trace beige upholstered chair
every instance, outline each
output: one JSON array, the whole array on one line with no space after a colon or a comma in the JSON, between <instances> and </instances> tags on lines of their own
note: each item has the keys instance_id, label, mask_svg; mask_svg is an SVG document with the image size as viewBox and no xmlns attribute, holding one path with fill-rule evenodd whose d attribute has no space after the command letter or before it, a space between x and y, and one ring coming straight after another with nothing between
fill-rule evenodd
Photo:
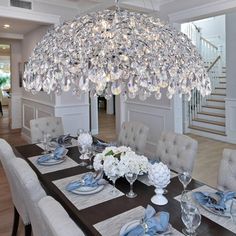
<instances>
[{"instance_id":1,"label":"beige upholstered chair","mask_svg":"<svg viewBox=\"0 0 236 236\"><path fill-rule=\"evenodd\" d=\"M157 159L162 162L166 164L169 168L178 172L188 171L190 173L192 172L197 152L198 144L195 140L187 136L170 132L163 132L161 135L160 139L158 142L156 154Z\"/></svg>"},{"instance_id":2,"label":"beige upholstered chair","mask_svg":"<svg viewBox=\"0 0 236 236\"><path fill-rule=\"evenodd\" d=\"M53 236L64 236L68 235L73 236L84 236L84 234L82 231L69 216L62 206L53 198L49 196L46 196L40 200L38 204L40 213L46 229L48 235Z\"/></svg>"},{"instance_id":3,"label":"beige upholstered chair","mask_svg":"<svg viewBox=\"0 0 236 236\"><path fill-rule=\"evenodd\" d=\"M17 235L17 233L19 222L19 216L20 216L22 220L25 227L25 235L31 236L31 228L29 216L25 203L24 203L22 191L18 188L15 178L12 171L12 160L13 160L17 159L11 147L4 139L0 139L0 157L2 164L4 170L10 187L11 195L14 206L14 220L13 224L12 235Z\"/></svg>"},{"instance_id":4,"label":"beige upholstered chair","mask_svg":"<svg viewBox=\"0 0 236 236\"><path fill-rule=\"evenodd\" d=\"M146 143L148 135L149 129L147 126L139 122L124 122L122 125L119 135L118 140L118 145L123 145L131 147L132 150L138 153L143 154L145 151Z\"/></svg>"},{"instance_id":5,"label":"beige upholstered chair","mask_svg":"<svg viewBox=\"0 0 236 236\"><path fill-rule=\"evenodd\" d=\"M228 149L224 149L223 152L223 157L220 163L220 165L218 175L218 181L217 186L220 190L225 191L227 190L236 191L236 150Z\"/></svg>"},{"instance_id":6,"label":"beige upholstered chair","mask_svg":"<svg viewBox=\"0 0 236 236\"><path fill-rule=\"evenodd\" d=\"M40 215L38 204L39 200L46 196L46 194L39 181L36 174L35 173L25 160L24 160L20 158L15 158L12 162L12 168L11 168L18 191L23 195L23 199L22 203L26 204L27 212L28 212L32 228L33 234L33 235L38 236L48 236L46 229L42 220L41 213Z\"/></svg>"},{"instance_id":7,"label":"beige upholstered chair","mask_svg":"<svg viewBox=\"0 0 236 236\"><path fill-rule=\"evenodd\" d=\"M61 117L42 117L44 118L39 118L31 120L30 122L31 138L31 142L34 143L40 142L44 133L51 133L49 134L53 137L51 138L57 137L64 134L64 131Z\"/></svg>"}]
</instances>

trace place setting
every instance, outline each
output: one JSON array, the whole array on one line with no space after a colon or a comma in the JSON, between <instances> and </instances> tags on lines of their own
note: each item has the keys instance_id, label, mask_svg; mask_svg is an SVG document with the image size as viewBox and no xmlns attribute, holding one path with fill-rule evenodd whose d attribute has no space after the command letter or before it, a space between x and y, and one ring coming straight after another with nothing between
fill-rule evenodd
<instances>
[{"instance_id":1,"label":"place setting","mask_svg":"<svg viewBox=\"0 0 236 236\"><path fill-rule=\"evenodd\" d=\"M196 230L199 226L201 222L201 215L206 217L236 234L236 192L230 191L225 191L216 190L206 185L200 187L192 190L186 190L187 186L191 180L191 176L187 173L183 173L179 174L179 181L183 184L184 189L181 195L174 198L180 202L181 208L181 218L183 222L186 227L183 231L185 235L198 235Z\"/></svg>"},{"instance_id":2,"label":"place setting","mask_svg":"<svg viewBox=\"0 0 236 236\"><path fill-rule=\"evenodd\" d=\"M77 163L69 157L67 156L68 150L63 146L58 146L52 151L48 152L45 154L38 156L30 157L29 159L42 174L43 174L64 169L73 167L78 166L78 163Z\"/></svg>"}]
</instances>

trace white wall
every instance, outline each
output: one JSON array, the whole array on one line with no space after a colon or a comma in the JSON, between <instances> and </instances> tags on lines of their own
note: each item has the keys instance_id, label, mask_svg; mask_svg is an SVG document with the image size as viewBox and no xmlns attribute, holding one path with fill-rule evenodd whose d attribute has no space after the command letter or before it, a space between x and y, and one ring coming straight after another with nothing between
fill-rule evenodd
<instances>
[{"instance_id":1,"label":"white wall","mask_svg":"<svg viewBox=\"0 0 236 236\"><path fill-rule=\"evenodd\" d=\"M236 89L236 76L235 78L236 72L235 62L236 60L236 29L235 25L236 19L236 12L232 12L234 13L230 13L226 14L226 55L227 77L227 81L226 92L227 96L226 101L226 131L228 138L229 142L231 142L236 143Z\"/></svg>"}]
</instances>

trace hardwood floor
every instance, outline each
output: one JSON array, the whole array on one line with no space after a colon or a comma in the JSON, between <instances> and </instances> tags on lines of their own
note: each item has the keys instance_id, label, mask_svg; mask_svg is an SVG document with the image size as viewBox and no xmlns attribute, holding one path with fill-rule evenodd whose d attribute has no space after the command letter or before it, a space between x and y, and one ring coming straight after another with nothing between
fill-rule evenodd
<instances>
[{"instance_id":1,"label":"hardwood floor","mask_svg":"<svg viewBox=\"0 0 236 236\"><path fill-rule=\"evenodd\" d=\"M236 145L230 144L209 139L195 135L188 135L197 140L199 145L197 159L194 166L193 177L212 186L216 186L217 180L217 175L220 161L222 157L222 153L224 148L229 148L236 149ZM13 214L13 205L11 199L10 190L2 167L0 164L0 236L8 236L11 234ZM106 115L104 111L99 113L100 132L98 136L106 141L113 141L116 139L115 122L115 117L111 115ZM0 138L6 139L10 144L14 146L26 144L26 140L24 140L19 131L13 133L9 128L8 124L8 120L4 117L2 120L0 117ZM18 236L23 236L24 234L23 224L20 221Z\"/></svg>"}]
</instances>

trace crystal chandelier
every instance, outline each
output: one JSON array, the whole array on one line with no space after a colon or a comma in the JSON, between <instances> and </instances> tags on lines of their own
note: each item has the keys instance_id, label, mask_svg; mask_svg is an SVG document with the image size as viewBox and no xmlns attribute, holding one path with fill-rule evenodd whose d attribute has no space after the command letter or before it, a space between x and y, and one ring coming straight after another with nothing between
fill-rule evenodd
<instances>
[{"instance_id":1,"label":"crystal chandelier","mask_svg":"<svg viewBox=\"0 0 236 236\"><path fill-rule=\"evenodd\" d=\"M113 95L117 95L121 94L124 98L135 98L137 95L142 101L153 94L157 99L161 99L161 93L165 92L169 99L176 93L181 95L185 94L189 100L191 97L191 90L195 88L204 96L209 94L211 90L210 80L204 67L204 64L196 48L187 37L187 36L171 27L170 25L162 23L158 18L144 14L117 9L115 10L104 10L77 17L51 29L47 32L42 41L38 43L31 56L25 70L24 75L23 84L26 90L30 91L34 94L42 90L48 93L53 92L60 95L62 91L67 91L72 90L73 94L78 95L90 91L90 96L96 96L101 95L108 99Z\"/></svg>"}]
</instances>

